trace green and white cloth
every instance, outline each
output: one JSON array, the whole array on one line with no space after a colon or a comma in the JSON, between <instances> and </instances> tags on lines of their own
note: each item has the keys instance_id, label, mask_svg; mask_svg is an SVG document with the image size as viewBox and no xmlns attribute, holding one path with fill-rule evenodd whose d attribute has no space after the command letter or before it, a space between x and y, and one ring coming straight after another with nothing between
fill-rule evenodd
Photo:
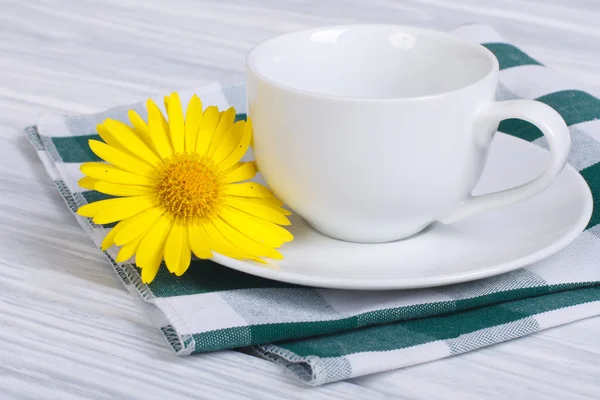
<instances>
[{"instance_id":1,"label":"green and white cloth","mask_svg":"<svg viewBox=\"0 0 600 400\"><path fill-rule=\"evenodd\" d=\"M134 296L140 299L175 351L181 355L245 347L265 358L282 365L307 384L315 385L416 364L465 352L580 319L600 314L600 206L596 206L589 226L570 246L545 261L503 275L474 282L422 290L372 292L317 289L281 283L247 275L207 261L194 260L186 275L177 278L162 268L154 282L148 285L142 283L137 268L131 263L116 264L114 248L104 253L119 277ZM483 44L495 53L500 63L499 100L519 98L536 99L556 108L570 126L573 144L569 162L580 171L592 189L595 201L600 204L600 101L558 75L504 40L488 26L470 25L457 29L456 34ZM98 192L82 190L76 183L81 176L80 163L99 160L88 148L87 141L95 136L95 125L108 117L127 121L126 111L132 108L145 117L144 104L140 103L93 115L47 117L26 131L51 177L72 211L84 204L109 197ZM237 107L239 118L245 118L244 86L226 87L213 84L180 96L185 100L194 91L208 104ZM519 120L505 120L498 129L547 148L543 135L532 125ZM82 227L98 247L108 227L91 224L89 219L76 216Z\"/></svg>"}]
</instances>

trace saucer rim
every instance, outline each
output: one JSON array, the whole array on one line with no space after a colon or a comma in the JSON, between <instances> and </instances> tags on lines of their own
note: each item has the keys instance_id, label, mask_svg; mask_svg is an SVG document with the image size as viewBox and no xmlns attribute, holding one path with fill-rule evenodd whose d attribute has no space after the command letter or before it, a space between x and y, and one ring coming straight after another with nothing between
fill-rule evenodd
<instances>
[{"instance_id":1,"label":"saucer rim","mask_svg":"<svg viewBox=\"0 0 600 400\"><path fill-rule=\"evenodd\" d=\"M292 272L284 272L273 267L258 265L250 261L237 260L215 253L211 260L229 268L256 276L277 281L304 286L332 289L365 290L392 290L428 288L471 281L490 277L515 270L522 267L545 259L563 249L576 239L585 229L591 218L593 211L593 196L589 186L579 171L569 164L564 167L570 174L574 172L574 177L578 182L585 200L584 208L579 218L568 233L541 249L526 256L514 259L510 261L466 272L424 277L406 278L376 278L365 280L364 278L330 277L304 274ZM501 132L497 133L537 147L527 141ZM356 247L369 244L356 243Z\"/></svg>"}]
</instances>

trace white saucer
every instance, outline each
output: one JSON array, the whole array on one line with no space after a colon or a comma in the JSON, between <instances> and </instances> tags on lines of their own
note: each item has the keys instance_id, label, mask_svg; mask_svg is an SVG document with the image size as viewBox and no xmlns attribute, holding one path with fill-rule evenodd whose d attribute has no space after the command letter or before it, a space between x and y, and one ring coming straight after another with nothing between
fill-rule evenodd
<instances>
[{"instance_id":1,"label":"white saucer","mask_svg":"<svg viewBox=\"0 0 600 400\"><path fill-rule=\"evenodd\" d=\"M503 209L475 216L450 225L435 224L419 235L406 240L383 244L358 244L339 241L320 234L295 215L290 228L296 239L280 248L285 260L269 262L273 268L216 255L214 261L234 269L257 276L296 284L330 288L380 290L430 287L479 279L507 272L543 259L562 249L582 232L591 217L593 202L589 187L577 171L568 165L551 187L535 198ZM474 193L481 194L516 186L525 183L541 174L545 168L549 157L548 152L530 143L498 132L494 140L486 169Z\"/></svg>"}]
</instances>

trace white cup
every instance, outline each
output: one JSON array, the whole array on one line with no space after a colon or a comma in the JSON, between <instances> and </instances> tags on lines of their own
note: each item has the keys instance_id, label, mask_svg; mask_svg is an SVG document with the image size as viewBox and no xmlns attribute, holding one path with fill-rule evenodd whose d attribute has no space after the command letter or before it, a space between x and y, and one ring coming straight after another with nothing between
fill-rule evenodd
<instances>
[{"instance_id":1,"label":"white cup","mask_svg":"<svg viewBox=\"0 0 600 400\"><path fill-rule=\"evenodd\" d=\"M541 192L550 185L566 164L571 142L567 126L558 113L543 103L528 100L494 101L499 69L496 57L484 47L441 32L392 25L347 25L307 30L285 34L263 42L250 51L247 58L247 91L248 111L254 127L254 155L261 173L273 192L317 230L330 237L353 242L372 243L392 241L414 235L436 221L450 223L472 215L525 200ZM541 176L525 185L482 196L471 195L484 167L490 145L500 120L517 117L535 124L545 135L551 150L551 158L547 169Z\"/></svg>"}]
</instances>

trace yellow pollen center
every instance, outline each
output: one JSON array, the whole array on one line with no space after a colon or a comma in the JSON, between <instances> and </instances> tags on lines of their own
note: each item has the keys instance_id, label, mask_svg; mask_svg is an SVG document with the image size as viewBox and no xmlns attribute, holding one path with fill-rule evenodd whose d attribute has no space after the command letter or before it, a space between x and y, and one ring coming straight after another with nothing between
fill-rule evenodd
<instances>
[{"instance_id":1,"label":"yellow pollen center","mask_svg":"<svg viewBox=\"0 0 600 400\"><path fill-rule=\"evenodd\" d=\"M158 172L158 176L154 188L155 193L161 205L175 217L184 220L191 220L205 218L215 214L222 205L224 186L221 174L217 167L211 159L194 154L184 153L179 153L166 160Z\"/></svg>"}]
</instances>

